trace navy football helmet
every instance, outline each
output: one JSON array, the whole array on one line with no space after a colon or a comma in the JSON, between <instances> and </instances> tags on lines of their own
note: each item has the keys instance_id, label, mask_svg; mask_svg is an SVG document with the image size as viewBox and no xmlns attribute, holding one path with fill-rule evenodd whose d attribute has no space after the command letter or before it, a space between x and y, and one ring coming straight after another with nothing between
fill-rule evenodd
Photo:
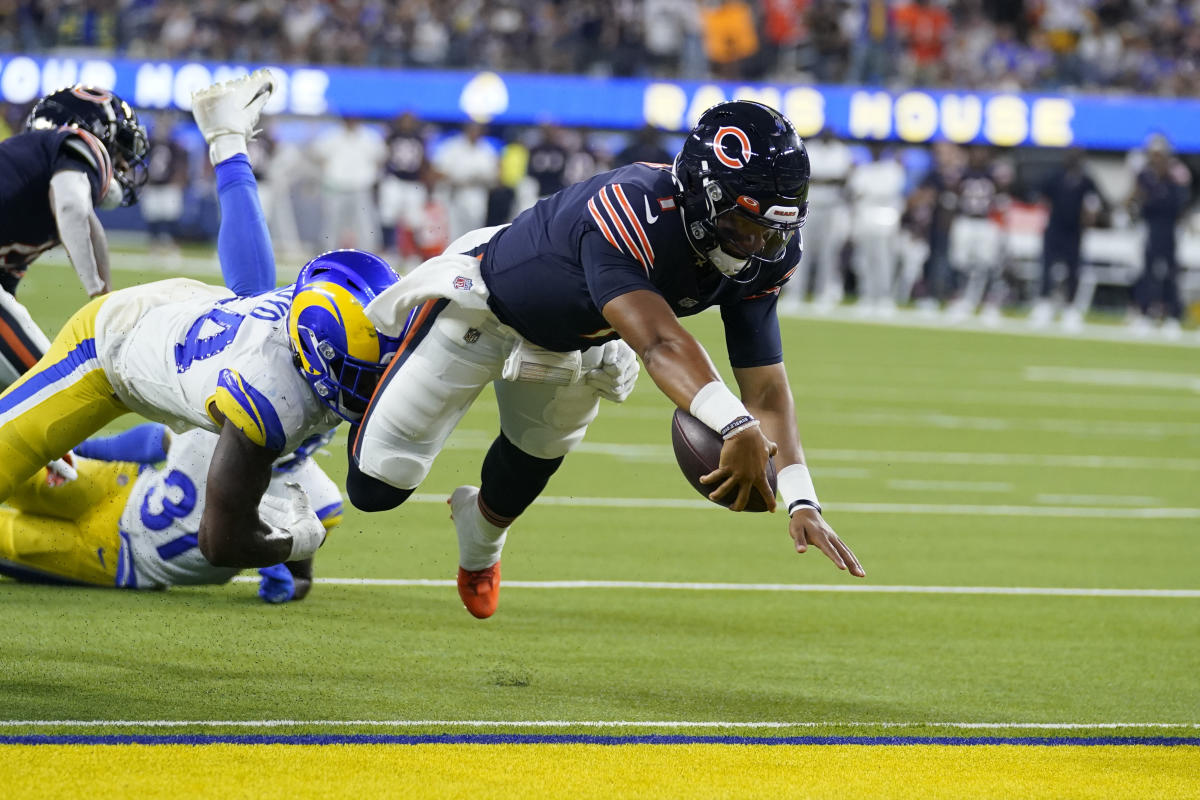
<instances>
[{"instance_id":1,"label":"navy football helmet","mask_svg":"<svg viewBox=\"0 0 1200 800\"><path fill-rule=\"evenodd\" d=\"M319 398L340 417L352 423L360 420L387 364L398 349L401 339L380 334L365 314L366 305L400 278L385 260L367 252L348 249L329 252L316 257L302 268L296 282L288 317L288 331L297 366Z\"/></svg>"},{"instance_id":2,"label":"navy football helmet","mask_svg":"<svg viewBox=\"0 0 1200 800\"><path fill-rule=\"evenodd\" d=\"M703 113L674 161L673 170L688 236L694 250L724 275L737 278L753 261L774 262L782 258L789 242L806 220L810 166L806 148L789 121L780 113L761 103L742 100L719 103Z\"/></svg>"},{"instance_id":3,"label":"navy football helmet","mask_svg":"<svg viewBox=\"0 0 1200 800\"><path fill-rule=\"evenodd\" d=\"M42 98L32 109L25 125L26 130L50 130L61 127L71 127L95 136L103 145L111 160L113 175L122 189L121 205L131 205L137 201L138 192L148 177L147 164L148 143L146 131L132 107L113 92L81 84L57 91Z\"/></svg>"}]
</instances>

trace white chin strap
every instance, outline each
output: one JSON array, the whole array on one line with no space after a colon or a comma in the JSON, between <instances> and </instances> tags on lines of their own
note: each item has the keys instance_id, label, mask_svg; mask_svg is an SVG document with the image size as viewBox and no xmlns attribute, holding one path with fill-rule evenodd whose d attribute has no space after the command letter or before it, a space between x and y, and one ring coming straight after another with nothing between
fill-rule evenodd
<instances>
[{"instance_id":1,"label":"white chin strap","mask_svg":"<svg viewBox=\"0 0 1200 800\"><path fill-rule=\"evenodd\" d=\"M727 253L718 246L708 251L707 256L708 260L724 275L731 278L735 276L745 269L749 262L749 259L740 259Z\"/></svg>"}]
</instances>

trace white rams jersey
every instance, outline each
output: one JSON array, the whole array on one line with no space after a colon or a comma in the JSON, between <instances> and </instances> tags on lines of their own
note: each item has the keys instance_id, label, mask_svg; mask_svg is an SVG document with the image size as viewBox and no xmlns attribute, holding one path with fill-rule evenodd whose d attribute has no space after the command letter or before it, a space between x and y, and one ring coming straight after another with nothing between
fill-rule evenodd
<instances>
[{"instance_id":1,"label":"white rams jersey","mask_svg":"<svg viewBox=\"0 0 1200 800\"><path fill-rule=\"evenodd\" d=\"M239 570L235 568L215 567L204 559L198 547L197 536L204 505L208 470L218 437L207 431L191 430L173 438L165 463L157 468L146 468L140 473L128 498L120 522L122 557L133 569L118 570L118 586L141 589L180 585L217 584L228 582ZM337 486L311 458L305 458L286 472L277 472L273 476L266 494L287 498L285 483L296 482L304 489L314 510L328 529L339 522L342 514L342 498Z\"/></svg>"},{"instance_id":2,"label":"white rams jersey","mask_svg":"<svg viewBox=\"0 0 1200 800\"><path fill-rule=\"evenodd\" d=\"M308 437L334 427L341 420L320 401L294 365L286 324L293 286L246 297L237 297L230 290L188 279L170 279L118 291L103 304L96 317L97 355L119 399L133 411L181 431L195 427L219 432L217 420L223 416L260 446L287 453Z\"/></svg>"}]
</instances>

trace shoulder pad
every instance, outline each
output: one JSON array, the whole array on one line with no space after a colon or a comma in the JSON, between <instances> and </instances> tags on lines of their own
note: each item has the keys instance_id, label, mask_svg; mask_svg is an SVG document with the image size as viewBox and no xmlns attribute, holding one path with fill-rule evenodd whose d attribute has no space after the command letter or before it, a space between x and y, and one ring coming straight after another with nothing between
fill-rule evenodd
<instances>
[{"instance_id":1,"label":"shoulder pad","mask_svg":"<svg viewBox=\"0 0 1200 800\"><path fill-rule=\"evenodd\" d=\"M80 129L69 129L72 134L64 139L62 147L66 150L76 155L93 169L99 177L102 189L101 194L106 190L113 177L113 167L110 155L104 145L93 133Z\"/></svg>"},{"instance_id":2,"label":"shoulder pad","mask_svg":"<svg viewBox=\"0 0 1200 800\"><path fill-rule=\"evenodd\" d=\"M287 438L277 412L267 397L247 382L234 370L224 369L219 373L217 389L212 401L227 420L256 444L270 450L279 451L284 448Z\"/></svg>"}]
</instances>

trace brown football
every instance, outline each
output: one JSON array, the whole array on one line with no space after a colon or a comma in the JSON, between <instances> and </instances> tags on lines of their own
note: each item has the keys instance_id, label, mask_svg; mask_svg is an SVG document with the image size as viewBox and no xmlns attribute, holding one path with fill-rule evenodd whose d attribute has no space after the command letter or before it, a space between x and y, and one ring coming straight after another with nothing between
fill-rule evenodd
<instances>
[{"instance_id":1,"label":"brown football","mask_svg":"<svg viewBox=\"0 0 1200 800\"><path fill-rule=\"evenodd\" d=\"M690 484L706 499L713 488L700 482L700 477L718 468L723 441L720 435L688 413L676 408L672 422L672 444L679 467ZM744 510L759 512L768 510L767 503L757 490L752 490ZM777 490L776 470L773 459L768 459L767 470L768 484L773 492ZM728 508L736 497L736 493L731 492L713 502Z\"/></svg>"}]
</instances>

